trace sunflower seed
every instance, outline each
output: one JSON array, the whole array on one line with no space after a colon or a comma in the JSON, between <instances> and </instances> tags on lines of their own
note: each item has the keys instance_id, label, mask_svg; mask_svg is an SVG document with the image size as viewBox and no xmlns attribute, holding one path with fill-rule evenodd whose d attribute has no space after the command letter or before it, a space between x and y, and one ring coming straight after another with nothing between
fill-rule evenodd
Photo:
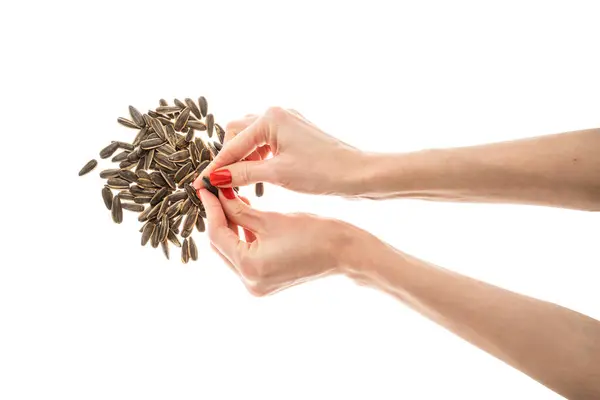
<instances>
[{"instance_id":1,"label":"sunflower seed","mask_svg":"<svg viewBox=\"0 0 600 400\"><path fill-rule=\"evenodd\" d=\"M193 141L189 143L188 151L189 150L190 157L193 162L196 166L200 163L200 159L201 155L195 142Z\"/></svg>"},{"instance_id":2,"label":"sunflower seed","mask_svg":"<svg viewBox=\"0 0 600 400\"><path fill-rule=\"evenodd\" d=\"M210 181L208 177L204 176L202 179L204 185L207 190L208 190L214 195L218 197L218 189L210 183Z\"/></svg>"},{"instance_id":3,"label":"sunflower seed","mask_svg":"<svg viewBox=\"0 0 600 400\"><path fill-rule=\"evenodd\" d=\"M144 206L139 204L126 203L122 203L122 208L129 211L136 212L140 212L144 211Z\"/></svg>"},{"instance_id":4,"label":"sunflower seed","mask_svg":"<svg viewBox=\"0 0 600 400\"><path fill-rule=\"evenodd\" d=\"M153 207L149 206L138 216L138 221L140 222L144 222L149 220L148 216L152 210L152 208Z\"/></svg>"},{"instance_id":5,"label":"sunflower seed","mask_svg":"<svg viewBox=\"0 0 600 400\"><path fill-rule=\"evenodd\" d=\"M161 168L160 173L161 175L164 180L169 187L174 190L176 189L176 184L173 178L163 170Z\"/></svg>"},{"instance_id":6,"label":"sunflower seed","mask_svg":"<svg viewBox=\"0 0 600 400\"><path fill-rule=\"evenodd\" d=\"M152 198L150 204L153 206L161 202L163 198L167 195L168 191L166 188L161 188Z\"/></svg>"},{"instance_id":7,"label":"sunflower seed","mask_svg":"<svg viewBox=\"0 0 600 400\"><path fill-rule=\"evenodd\" d=\"M167 218L172 218L179 213L181 207L183 203L183 200L180 200L175 203L170 205L167 209L166 214L169 217Z\"/></svg>"},{"instance_id":8,"label":"sunflower seed","mask_svg":"<svg viewBox=\"0 0 600 400\"><path fill-rule=\"evenodd\" d=\"M174 104L181 110L185 109L186 108L186 104L185 104L178 99L176 97L174 100Z\"/></svg>"},{"instance_id":9,"label":"sunflower seed","mask_svg":"<svg viewBox=\"0 0 600 400\"><path fill-rule=\"evenodd\" d=\"M137 174L138 178L143 178L150 179L150 174L146 171L142 169L143 170L136 171L136 176Z\"/></svg>"},{"instance_id":10,"label":"sunflower seed","mask_svg":"<svg viewBox=\"0 0 600 400\"><path fill-rule=\"evenodd\" d=\"M132 168L135 164L135 162L132 162L128 160L124 160L126 161L122 161L119 165L119 168L122 169L127 169Z\"/></svg>"},{"instance_id":11,"label":"sunflower seed","mask_svg":"<svg viewBox=\"0 0 600 400\"><path fill-rule=\"evenodd\" d=\"M151 174L151 181L157 186L163 188L161 187L166 187L168 186L166 182L160 173L161 172L156 172L156 171Z\"/></svg>"},{"instance_id":12,"label":"sunflower seed","mask_svg":"<svg viewBox=\"0 0 600 400\"><path fill-rule=\"evenodd\" d=\"M206 131L207 129L207 127L203 122L191 120L188 120L187 126L193 129L200 131Z\"/></svg>"},{"instance_id":13,"label":"sunflower seed","mask_svg":"<svg viewBox=\"0 0 600 400\"><path fill-rule=\"evenodd\" d=\"M209 138L212 137L213 133L214 125L214 118L213 114L208 114L206 117L206 121L207 131Z\"/></svg>"},{"instance_id":14,"label":"sunflower seed","mask_svg":"<svg viewBox=\"0 0 600 400\"><path fill-rule=\"evenodd\" d=\"M169 114L174 113L181 110L180 109L178 106L160 106L156 108L156 112L164 114Z\"/></svg>"},{"instance_id":15,"label":"sunflower seed","mask_svg":"<svg viewBox=\"0 0 600 400\"><path fill-rule=\"evenodd\" d=\"M190 153L186 148L185 150L181 150L174 153L168 156L168 160L172 162L180 162L185 160L189 158L190 154Z\"/></svg>"},{"instance_id":16,"label":"sunflower seed","mask_svg":"<svg viewBox=\"0 0 600 400\"><path fill-rule=\"evenodd\" d=\"M189 244L187 239L184 239L181 249L181 261L185 264L187 264L189 260L190 256L189 248Z\"/></svg>"},{"instance_id":17,"label":"sunflower seed","mask_svg":"<svg viewBox=\"0 0 600 400\"><path fill-rule=\"evenodd\" d=\"M166 239L168 234L169 226L168 218L167 218L165 214L160 220L160 222L158 225L159 231L158 236L158 240L162 242L162 241Z\"/></svg>"},{"instance_id":18,"label":"sunflower seed","mask_svg":"<svg viewBox=\"0 0 600 400\"><path fill-rule=\"evenodd\" d=\"M152 119L151 120L151 126L156 134L162 139L164 140L166 139L165 132L164 128L162 124L158 119L154 118Z\"/></svg>"},{"instance_id":19,"label":"sunflower seed","mask_svg":"<svg viewBox=\"0 0 600 400\"><path fill-rule=\"evenodd\" d=\"M156 205L152 207L152 208L148 215L148 219L150 220L155 219L158 215L162 203L160 203Z\"/></svg>"},{"instance_id":20,"label":"sunflower seed","mask_svg":"<svg viewBox=\"0 0 600 400\"><path fill-rule=\"evenodd\" d=\"M153 139L147 139L141 142L140 144L140 148L144 150L148 150L156 148L160 146L164 143L165 143L165 140L161 138L155 138Z\"/></svg>"},{"instance_id":21,"label":"sunflower seed","mask_svg":"<svg viewBox=\"0 0 600 400\"><path fill-rule=\"evenodd\" d=\"M225 130L217 123L215 123L216 132L220 143L223 144L224 142Z\"/></svg>"},{"instance_id":22,"label":"sunflower seed","mask_svg":"<svg viewBox=\"0 0 600 400\"><path fill-rule=\"evenodd\" d=\"M196 229L200 232L204 232L205 230L205 226L204 219L200 216L198 216L196 223Z\"/></svg>"},{"instance_id":23,"label":"sunflower seed","mask_svg":"<svg viewBox=\"0 0 600 400\"><path fill-rule=\"evenodd\" d=\"M184 165L175 173L174 178L175 181L178 182L186 176L192 169L192 163L188 163Z\"/></svg>"},{"instance_id":24,"label":"sunflower seed","mask_svg":"<svg viewBox=\"0 0 600 400\"><path fill-rule=\"evenodd\" d=\"M175 122L174 127L175 131L181 131L185 126L188 121L190 112L190 108L185 108L177 118Z\"/></svg>"},{"instance_id":25,"label":"sunflower seed","mask_svg":"<svg viewBox=\"0 0 600 400\"><path fill-rule=\"evenodd\" d=\"M93 160L88 161L81 169L78 174L80 176L82 176L92 171L97 165L98 164L96 160L95 159L91 159Z\"/></svg>"},{"instance_id":26,"label":"sunflower seed","mask_svg":"<svg viewBox=\"0 0 600 400\"><path fill-rule=\"evenodd\" d=\"M177 143L177 137L176 133L172 124L169 124L165 126L165 134L166 138L171 146L175 147ZM174 149L173 152L175 151Z\"/></svg>"},{"instance_id":27,"label":"sunflower seed","mask_svg":"<svg viewBox=\"0 0 600 400\"><path fill-rule=\"evenodd\" d=\"M113 162L120 162L126 160L128 156L131 153L128 151L123 151L115 156L110 160Z\"/></svg>"},{"instance_id":28,"label":"sunflower seed","mask_svg":"<svg viewBox=\"0 0 600 400\"><path fill-rule=\"evenodd\" d=\"M169 203L167 199L164 199L160 204L159 213L158 211L157 218L161 218L166 215L166 212L168 208Z\"/></svg>"},{"instance_id":29,"label":"sunflower seed","mask_svg":"<svg viewBox=\"0 0 600 400\"><path fill-rule=\"evenodd\" d=\"M133 185L130 187L130 191L136 196L152 196L156 193L157 189L151 188L146 189L138 185ZM139 178L138 181L140 180L149 181L149 179L147 178Z\"/></svg>"},{"instance_id":30,"label":"sunflower seed","mask_svg":"<svg viewBox=\"0 0 600 400\"><path fill-rule=\"evenodd\" d=\"M161 243L161 248L165 256L169 261L169 245L167 240L163 240Z\"/></svg>"},{"instance_id":31,"label":"sunflower seed","mask_svg":"<svg viewBox=\"0 0 600 400\"><path fill-rule=\"evenodd\" d=\"M206 147L201 150L200 162L206 161L210 161L211 159L211 155L208 149Z\"/></svg>"},{"instance_id":32,"label":"sunflower seed","mask_svg":"<svg viewBox=\"0 0 600 400\"><path fill-rule=\"evenodd\" d=\"M264 184L261 182L255 184L255 193L257 197L262 197L264 193Z\"/></svg>"},{"instance_id":33,"label":"sunflower seed","mask_svg":"<svg viewBox=\"0 0 600 400\"><path fill-rule=\"evenodd\" d=\"M182 190L180 191L178 191L168 196L168 199L170 203L174 203L180 200L183 200L187 198L188 196L186 192Z\"/></svg>"},{"instance_id":34,"label":"sunflower seed","mask_svg":"<svg viewBox=\"0 0 600 400\"><path fill-rule=\"evenodd\" d=\"M137 182L140 187L146 189L151 189L156 188L156 186L150 179L142 178L138 178Z\"/></svg>"},{"instance_id":35,"label":"sunflower seed","mask_svg":"<svg viewBox=\"0 0 600 400\"><path fill-rule=\"evenodd\" d=\"M195 170L195 171L199 176L204 170L204 169L211 163L207 160L202 162L201 162Z\"/></svg>"},{"instance_id":36,"label":"sunflower seed","mask_svg":"<svg viewBox=\"0 0 600 400\"><path fill-rule=\"evenodd\" d=\"M216 148L217 152L220 152L222 149L223 145L219 142L216 142L216 141L211 144Z\"/></svg>"},{"instance_id":37,"label":"sunflower seed","mask_svg":"<svg viewBox=\"0 0 600 400\"><path fill-rule=\"evenodd\" d=\"M177 237L177 236L173 229L169 229L168 236L167 234L167 239L177 247L181 247L181 243Z\"/></svg>"},{"instance_id":38,"label":"sunflower seed","mask_svg":"<svg viewBox=\"0 0 600 400\"><path fill-rule=\"evenodd\" d=\"M188 240L188 246L190 254L190 258L195 261L197 261L198 257L198 251L195 243L192 237L191 236L187 238Z\"/></svg>"},{"instance_id":39,"label":"sunflower seed","mask_svg":"<svg viewBox=\"0 0 600 400\"><path fill-rule=\"evenodd\" d=\"M159 101L159 105L162 106L167 106L168 104L168 102L164 99L161 98Z\"/></svg>"},{"instance_id":40,"label":"sunflower seed","mask_svg":"<svg viewBox=\"0 0 600 400\"><path fill-rule=\"evenodd\" d=\"M118 173L120 178L129 182L136 182L138 179L137 175L134 172L127 170L120 169Z\"/></svg>"},{"instance_id":41,"label":"sunflower seed","mask_svg":"<svg viewBox=\"0 0 600 400\"><path fill-rule=\"evenodd\" d=\"M199 107L201 114L203 117L207 115L207 101L205 97L204 96L200 96L198 100Z\"/></svg>"},{"instance_id":42,"label":"sunflower seed","mask_svg":"<svg viewBox=\"0 0 600 400\"><path fill-rule=\"evenodd\" d=\"M197 177L198 176L195 170L193 170L187 175L178 182L178 186L181 187L183 187L190 183L192 183Z\"/></svg>"},{"instance_id":43,"label":"sunflower seed","mask_svg":"<svg viewBox=\"0 0 600 400\"><path fill-rule=\"evenodd\" d=\"M111 211L112 218L115 223L119 224L122 222L123 216L122 207L120 199L118 196L114 196L112 204Z\"/></svg>"},{"instance_id":44,"label":"sunflower seed","mask_svg":"<svg viewBox=\"0 0 600 400\"><path fill-rule=\"evenodd\" d=\"M151 202L152 196L135 196L133 200L135 203L140 204L146 204Z\"/></svg>"},{"instance_id":45,"label":"sunflower seed","mask_svg":"<svg viewBox=\"0 0 600 400\"><path fill-rule=\"evenodd\" d=\"M119 148L119 144L115 142L114 142L102 149L99 154L101 159L105 159L109 157Z\"/></svg>"},{"instance_id":46,"label":"sunflower seed","mask_svg":"<svg viewBox=\"0 0 600 400\"><path fill-rule=\"evenodd\" d=\"M128 189L129 187L129 182L123 179L115 177L107 179L107 184L110 188L115 189Z\"/></svg>"},{"instance_id":47,"label":"sunflower seed","mask_svg":"<svg viewBox=\"0 0 600 400\"><path fill-rule=\"evenodd\" d=\"M142 128L136 124L132 121L129 120L125 118L119 117L117 120L117 122L127 127L137 129Z\"/></svg>"},{"instance_id":48,"label":"sunflower seed","mask_svg":"<svg viewBox=\"0 0 600 400\"><path fill-rule=\"evenodd\" d=\"M128 190L121 190L118 194L121 200L134 200L135 196Z\"/></svg>"},{"instance_id":49,"label":"sunflower seed","mask_svg":"<svg viewBox=\"0 0 600 400\"><path fill-rule=\"evenodd\" d=\"M196 118L201 119L202 117L200 110L193 100L190 98L186 98L185 101L185 103L187 106L191 111Z\"/></svg>"},{"instance_id":50,"label":"sunflower seed","mask_svg":"<svg viewBox=\"0 0 600 400\"><path fill-rule=\"evenodd\" d=\"M157 248L160 242L159 240L160 226L157 226L154 230L151 237L150 241L153 248Z\"/></svg>"},{"instance_id":51,"label":"sunflower seed","mask_svg":"<svg viewBox=\"0 0 600 400\"><path fill-rule=\"evenodd\" d=\"M154 110L150 110L149 109L148 114L151 118L155 118L157 119L159 118L168 119L168 116L165 114L158 112Z\"/></svg>"},{"instance_id":52,"label":"sunflower seed","mask_svg":"<svg viewBox=\"0 0 600 400\"><path fill-rule=\"evenodd\" d=\"M148 222L144 227L143 231L142 232L141 245L144 246L149 240L153 234L154 231L156 227L156 224L152 222Z\"/></svg>"},{"instance_id":53,"label":"sunflower seed","mask_svg":"<svg viewBox=\"0 0 600 400\"><path fill-rule=\"evenodd\" d=\"M189 185L185 185L185 190L188 195L188 197L193 204L198 207L201 205L200 199L198 198L196 190L192 185L188 184Z\"/></svg>"},{"instance_id":54,"label":"sunflower seed","mask_svg":"<svg viewBox=\"0 0 600 400\"><path fill-rule=\"evenodd\" d=\"M105 186L102 190L102 196L104 203L108 210L111 210L112 206L113 196L112 192L108 186Z\"/></svg>"},{"instance_id":55,"label":"sunflower seed","mask_svg":"<svg viewBox=\"0 0 600 400\"><path fill-rule=\"evenodd\" d=\"M185 140L188 142L191 142L194 138L195 132L193 128L189 128L188 131L185 136Z\"/></svg>"}]
</instances>

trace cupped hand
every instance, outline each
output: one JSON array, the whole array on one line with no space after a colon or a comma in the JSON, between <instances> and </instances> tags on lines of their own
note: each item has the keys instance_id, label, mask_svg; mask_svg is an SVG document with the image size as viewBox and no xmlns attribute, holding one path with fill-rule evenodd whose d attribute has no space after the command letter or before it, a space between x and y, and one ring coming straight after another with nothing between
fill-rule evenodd
<instances>
[{"instance_id":1,"label":"cupped hand","mask_svg":"<svg viewBox=\"0 0 600 400\"><path fill-rule=\"evenodd\" d=\"M209 237L212 245L238 275L251 293L260 297L317 277L341 272L346 262L347 248L355 239L358 229L341 221L323 218L308 214L285 214L257 211L239 198L231 188L220 189L219 199L205 189L198 190L198 194L202 201L206 211ZM246 241L241 240L238 234L238 225L244 229Z\"/></svg>"},{"instance_id":2,"label":"cupped hand","mask_svg":"<svg viewBox=\"0 0 600 400\"><path fill-rule=\"evenodd\" d=\"M224 147L210 165L203 172L193 185L198 189L203 188L202 177L209 176L212 184L219 187L243 186L258 182L266 182L300 192L316 194L335 194L345 196L351 196L359 193L360 176L364 163L361 161L364 155L361 151L328 135L295 111L278 108L271 108L261 116L248 116L227 125Z\"/></svg>"}]
</instances>

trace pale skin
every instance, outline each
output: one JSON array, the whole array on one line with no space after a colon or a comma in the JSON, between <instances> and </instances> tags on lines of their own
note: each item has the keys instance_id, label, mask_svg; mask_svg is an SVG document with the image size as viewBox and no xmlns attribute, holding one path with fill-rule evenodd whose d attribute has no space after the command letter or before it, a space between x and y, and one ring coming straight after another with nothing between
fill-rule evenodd
<instances>
[{"instance_id":1,"label":"pale skin","mask_svg":"<svg viewBox=\"0 0 600 400\"><path fill-rule=\"evenodd\" d=\"M214 247L252 293L260 297L324 275L343 274L362 284L387 292L442 326L569 399L600 399L600 321L560 306L515 293L453 272L415 258L388 245L367 232L343 222L307 214L282 214L255 210L245 200L234 195L228 187L267 182L300 192L380 199L395 197L408 197L432 200L533 204L594 211L600 210L600 128L516 141L464 148L436 150L402 154L377 154L365 153L326 134L294 111L273 108L260 116L249 116L228 124L224 148L203 174L225 170L231 171L231 183L221 185L219 199L203 188L200 180L194 182L207 212L209 236ZM238 237L238 226L243 228L245 241Z\"/></svg>"}]
</instances>

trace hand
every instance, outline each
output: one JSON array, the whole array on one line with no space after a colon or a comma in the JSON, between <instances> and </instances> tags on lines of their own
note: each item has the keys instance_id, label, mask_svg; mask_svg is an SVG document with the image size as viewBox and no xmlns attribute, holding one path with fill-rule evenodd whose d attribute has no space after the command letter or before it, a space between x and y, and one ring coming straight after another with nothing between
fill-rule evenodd
<instances>
[{"instance_id":1,"label":"hand","mask_svg":"<svg viewBox=\"0 0 600 400\"><path fill-rule=\"evenodd\" d=\"M300 192L316 194L334 194L348 196L358 194L361 168L364 164L361 160L363 152L326 134L295 111L290 111L279 108L270 108L263 116L248 116L243 119L231 122L226 128L225 144L222 150L194 184L197 189L203 188L201 178L208 175L213 185L221 187L243 186L258 182L267 182ZM267 158L270 151L274 157Z\"/></svg>"},{"instance_id":2,"label":"hand","mask_svg":"<svg viewBox=\"0 0 600 400\"><path fill-rule=\"evenodd\" d=\"M231 188L220 189L219 199L205 189L198 190L198 194L202 201L207 214L208 234L213 246L240 278L251 293L258 296L266 295L314 278L341 272L346 262L347 248L355 237L355 232L359 230L343 222L307 214L283 214L259 211L252 208L239 198ZM240 240L238 233L238 225L245 229L245 241Z\"/></svg>"}]
</instances>

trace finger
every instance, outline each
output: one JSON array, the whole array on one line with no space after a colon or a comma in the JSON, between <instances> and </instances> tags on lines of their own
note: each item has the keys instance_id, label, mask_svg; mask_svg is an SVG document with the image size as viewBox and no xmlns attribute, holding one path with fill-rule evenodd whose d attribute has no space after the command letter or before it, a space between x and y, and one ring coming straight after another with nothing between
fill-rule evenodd
<instances>
[{"instance_id":1,"label":"finger","mask_svg":"<svg viewBox=\"0 0 600 400\"><path fill-rule=\"evenodd\" d=\"M244 161L232 164L225 167L209 173L209 178L212 185L219 187L229 187L244 186L259 182L266 182L273 183L274 163L273 159L269 159L262 161Z\"/></svg>"},{"instance_id":2,"label":"finger","mask_svg":"<svg viewBox=\"0 0 600 400\"><path fill-rule=\"evenodd\" d=\"M212 163L214 169L237 162L245 158L250 154L258 147L267 144L268 140L268 123L266 123L264 118L259 118L230 140L219 153Z\"/></svg>"},{"instance_id":3,"label":"finger","mask_svg":"<svg viewBox=\"0 0 600 400\"><path fill-rule=\"evenodd\" d=\"M211 242L219 251L222 254L235 266L239 265L239 261L246 251L248 251L248 245L244 242L240 241L239 237L229 228L226 216L219 200L206 189L200 189L198 192L204 206L206 212L208 224L208 235Z\"/></svg>"},{"instance_id":4,"label":"finger","mask_svg":"<svg viewBox=\"0 0 600 400\"><path fill-rule=\"evenodd\" d=\"M248 243L253 243L256 239L256 237L254 233L249 230L245 228L243 228L245 241ZM240 200L242 200L246 205L251 206L250 200L245 197L241 196L239 196Z\"/></svg>"},{"instance_id":5,"label":"finger","mask_svg":"<svg viewBox=\"0 0 600 400\"><path fill-rule=\"evenodd\" d=\"M263 214L249 206L238 197L233 189L229 188L220 189L219 199L221 203L222 210L228 220L259 235L263 230Z\"/></svg>"}]
</instances>

